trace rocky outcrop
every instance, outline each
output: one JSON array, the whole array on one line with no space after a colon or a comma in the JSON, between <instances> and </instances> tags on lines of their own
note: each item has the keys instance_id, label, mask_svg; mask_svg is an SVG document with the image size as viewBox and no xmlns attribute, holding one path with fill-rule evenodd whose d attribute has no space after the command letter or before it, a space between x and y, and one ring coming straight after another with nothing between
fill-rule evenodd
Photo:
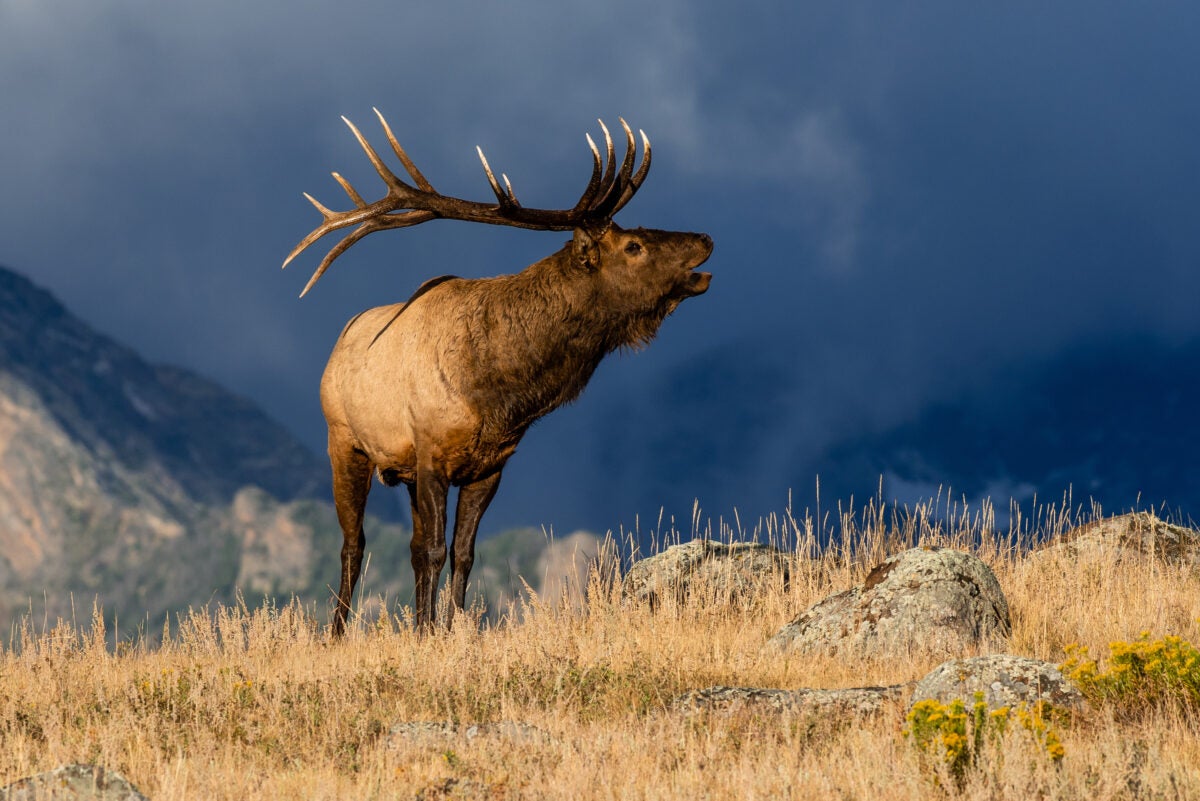
<instances>
[{"instance_id":1,"label":"rocky outcrop","mask_svg":"<svg viewBox=\"0 0 1200 801\"><path fill-rule=\"evenodd\" d=\"M990 709L1011 708L1043 701L1060 710L1075 711L1083 708L1084 700L1079 690L1051 663L1014 655L995 654L948 661L938 666L919 681L899 685L834 689L779 689L719 686L687 692L674 700L672 708L686 715L709 713L731 714L743 711L771 714L787 714L814 719L859 718L877 714L888 708L907 703L909 708L920 700L933 699L946 705L958 699L970 708L978 693Z\"/></svg>"},{"instance_id":2,"label":"rocky outcrop","mask_svg":"<svg viewBox=\"0 0 1200 801\"><path fill-rule=\"evenodd\" d=\"M723 600L734 600L747 597L772 582L788 580L790 555L770 546L754 543L722 543L704 539L697 539L686 543L669 547L660 553L634 563L624 577L622 591L626 597L654 606L669 596L681 601L699 590Z\"/></svg>"},{"instance_id":3,"label":"rocky outcrop","mask_svg":"<svg viewBox=\"0 0 1200 801\"><path fill-rule=\"evenodd\" d=\"M982 700L991 708L1010 707L1044 701L1059 709L1082 710L1084 700L1079 690L1051 663L1025 657L1003 654L996 654L963 659L954 659L941 664L918 682L912 694L911 703L931 698L945 704L959 699L969 707L974 703L977 693L982 693Z\"/></svg>"},{"instance_id":4,"label":"rocky outcrop","mask_svg":"<svg viewBox=\"0 0 1200 801\"><path fill-rule=\"evenodd\" d=\"M989 640L1003 638L1011 631L1008 604L992 570L974 555L961 551L932 547L912 549L892 557L873 569L862 585L822 600L788 623L769 642L770 647L802 653L817 652L865 656L896 656L914 652L955 655Z\"/></svg>"},{"instance_id":5,"label":"rocky outcrop","mask_svg":"<svg viewBox=\"0 0 1200 801\"><path fill-rule=\"evenodd\" d=\"M1028 561L1034 564L1048 560L1063 559L1117 558L1122 559L1153 557L1166 563L1200 567L1200 532L1163 521L1151 512L1136 512L1090 522L1072 529L1029 554Z\"/></svg>"},{"instance_id":6,"label":"rocky outcrop","mask_svg":"<svg viewBox=\"0 0 1200 801\"><path fill-rule=\"evenodd\" d=\"M858 718L877 714L889 704L901 703L912 688L911 684L894 686L835 689L798 689L790 690L719 686L688 692L676 698L671 707L688 715L704 713L730 713L741 711L784 713L815 718L837 719L849 717Z\"/></svg>"},{"instance_id":7,"label":"rocky outcrop","mask_svg":"<svg viewBox=\"0 0 1200 801\"><path fill-rule=\"evenodd\" d=\"M19 780L0 789L0 801L150 801L141 793L120 773L97 766L84 764L68 764L35 776Z\"/></svg>"}]
</instances>

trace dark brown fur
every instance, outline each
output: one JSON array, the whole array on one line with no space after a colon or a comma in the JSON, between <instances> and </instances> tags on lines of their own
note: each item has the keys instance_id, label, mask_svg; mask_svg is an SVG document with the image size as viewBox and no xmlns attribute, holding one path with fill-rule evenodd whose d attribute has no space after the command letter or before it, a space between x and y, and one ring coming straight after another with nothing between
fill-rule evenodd
<instances>
[{"instance_id":1,"label":"dark brown fur","mask_svg":"<svg viewBox=\"0 0 1200 801\"><path fill-rule=\"evenodd\" d=\"M322 380L321 400L328 427L335 502L344 540L334 634L343 632L366 541L361 522L373 472L388 484L406 483L413 508L412 562L416 578L416 621L421 628L433 625L437 580L446 560L447 491L452 484L460 487L453 536L451 568L452 611L463 606L479 520L495 493L503 467L527 429L539 418L577 397L604 356L618 348L648 344L662 322L684 299L707 291L711 275L693 271L710 255L712 244L708 235L621 228L612 223L598 230L577 229L567 247L516 274L483 279L440 278L425 284L408 303L370 309L351 320L336 343Z\"/></svg>"}]
</instances>

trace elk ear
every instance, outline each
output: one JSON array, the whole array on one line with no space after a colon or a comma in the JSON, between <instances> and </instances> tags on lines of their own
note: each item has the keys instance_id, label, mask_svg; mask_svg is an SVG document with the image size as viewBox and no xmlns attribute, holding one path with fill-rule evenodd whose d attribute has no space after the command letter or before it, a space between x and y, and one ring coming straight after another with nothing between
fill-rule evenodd
<instances>
[{"instance_id":1,"label":"elk ear","mask_svg":"<svg viewBox=\"0 0 1200 801\"><path fill-rule=\"evenodd\" d=\"M595 235L582 227L574 230L572 245L573 258L577 264L586 270L592 271L598 268L600 263L600 248Z\"/></svg>"}]
</instances>

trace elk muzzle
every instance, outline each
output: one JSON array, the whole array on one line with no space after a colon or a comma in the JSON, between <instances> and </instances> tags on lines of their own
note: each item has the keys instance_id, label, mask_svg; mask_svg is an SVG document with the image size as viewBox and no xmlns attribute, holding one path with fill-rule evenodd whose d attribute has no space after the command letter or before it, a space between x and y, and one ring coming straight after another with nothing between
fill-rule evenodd
<instances>
[{"instance_id":1,"label":"elk muzzle","mask_svg":"<svg viewBox=\"0 0 1200 801\"><path fill-rule=\"evenodd\" d=\"M713 251L713 242L710 236L706 234L697 234L696 239L696 245L699 252L696 261L688 267L690 274L687 280L686 288L690 296L700 295L706 292L711 282L712 274L708 272L696 272L696 268L705 263Z\"/></svg>"}]
</instances>

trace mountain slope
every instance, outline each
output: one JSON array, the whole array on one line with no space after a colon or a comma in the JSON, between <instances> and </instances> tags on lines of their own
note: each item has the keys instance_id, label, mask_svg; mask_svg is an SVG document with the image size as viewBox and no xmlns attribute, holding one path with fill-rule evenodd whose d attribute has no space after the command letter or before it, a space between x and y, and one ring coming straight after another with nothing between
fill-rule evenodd
<instances>
[{"instance_id":1,"label":"mountain slope","mask_svg":"<svg viewBox=\"0 0 1200 801\"><path fill-rule=\"evenodd\" d=\"M214 383L180 368L149 365L132 351L99 334L65 310L50 294L13 272L0 268L0 370L29 388L65 433L99 455L114 459L129 470L156 469L172 477L191 497L205 502L230 501L239 487L254 483L280 499L313 496L325 488L327 465L247 400L234 396Z\"/></svg>"},{"instance_id":2,"label":"mountain slope","mask_svg":"<svg viewBox=\"0 0 1200 801\"><path fill-rule=\"evenodd\" d=\"M213 600L231 602L255 555L250 539L260 546L303 530L312 574L299 575L290 561L257 566L258 585L311 594L318 565L334 555L341 542L331 508L296 522L288 517L305 511L303 497L324 494L327 466L249 402L184 369L146 364L137 354L89 328L27 279L0 267L0 625L5 627L24 612L37 619L89 613L92 600L99 596L109 618L160 623L164 615ZM247 493L271 499L270 525L247 511Z\"/></svg>"}]
</instances>

